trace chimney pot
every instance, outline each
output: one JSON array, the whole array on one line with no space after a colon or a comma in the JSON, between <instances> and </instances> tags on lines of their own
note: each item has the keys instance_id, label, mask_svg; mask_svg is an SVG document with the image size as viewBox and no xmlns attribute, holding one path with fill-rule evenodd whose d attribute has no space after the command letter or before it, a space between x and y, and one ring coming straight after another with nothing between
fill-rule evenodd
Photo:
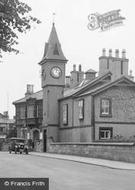
<instances>
[{"instance_id":1,"label":"chimney pot","mask_svg":"<svg viewBox=\"0 0 135 190\"><path fill-rule=\"evenodd\" d=\"M106 49L104 47L102 50L102 56L106 56Z\"/></svg>"},{"instance_id":2,"label":"chimney pot","mask_svg":"<svg viewBox=\"0 0 135 190\"><path fill-rule=\"evenodd\" d=\"M122 58L126 59L124 58L126 58L126 50L124 48L122 51Z\"/></svg>"},{"instance_id":3,"label":"chimney pot","mask_svg":"<svg viewBox=\"0 0 135 190\"><path fill-rule=\"evenodd\" d=\"M115 52L115 57L118 58L119 58L119 49L116 49Z\"/></svg>"},{"instance_id":4,"label":"chimney pot","mask_svg":"<svg viewBox=\"0 0 135 190\"><path fill-rule=\"evenodd\" d=\"M112 57L112 49L109 49L109 57Z\"/></svg>"},{"instance_id":5,"label":"chimney pot","mask_svg":"<svg viewBox=\"0 0 135 190\"><path fill-rule=\"evenodd\" d=\"M74 63L73 67L73 71L76 71L76 65Z\"/></svg>"},{"instance_id":6,"label":"chimney pot","mask_svg":"<svg viewBox=\"0 0 135 190\"><path fill-rule=\"evenodd\" d=\"M81 64L79 64L79 72L83 71L82 70Z\"/></svg>"},{"instance_id":7,"label":"chimney pot","mask_svg":"<svg viewBox=\"0 0 135 190\"><path fill-rule=\"evenodd\" d=\"M27 85L27 90L25 94L25 96L26 96L30 95L34 93L33 89L34 85L28 84Z\"/></svg>"},{"instance_id":8,"label":"chimney pot","mask_svg":"<svg viewBox=\"0 0 135 190\"><path fill-rule=\"evenodd\" d=\"M132 70L130 70L130 76L132 76Z\"/></svg>"}]
</instances>

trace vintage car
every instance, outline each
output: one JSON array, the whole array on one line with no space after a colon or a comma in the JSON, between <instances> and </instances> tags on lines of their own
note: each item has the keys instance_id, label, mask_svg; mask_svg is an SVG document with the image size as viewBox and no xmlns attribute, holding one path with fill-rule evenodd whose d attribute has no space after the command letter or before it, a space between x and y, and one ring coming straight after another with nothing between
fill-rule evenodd
<instances>
[{"instance_id":1,"label":"vintage car","mask_svg":"<svg viewBox=\"0 0 135 190\"><path fill-rule=\"evenodd\" d=\"M9 149L9 153L13 152L11 151L15 152L16 155L18 153L22 154L23 153L28 154L28 146L25 139L21 138L13 137L11 139L10 137Z\"/></svg>"}]
</instances>

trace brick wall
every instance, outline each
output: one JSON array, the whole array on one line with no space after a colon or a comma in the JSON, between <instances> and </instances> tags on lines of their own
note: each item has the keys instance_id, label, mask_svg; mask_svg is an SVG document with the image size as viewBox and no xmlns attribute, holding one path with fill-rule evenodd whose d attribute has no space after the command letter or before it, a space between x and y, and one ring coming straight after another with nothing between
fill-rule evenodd
<instances>
[{"instance_id":1,"label":"brick wall","mask_svg":"<svg viewBox=\"0 0 135 190\"><path fill-rule=\"evenodd\" d=\"M130 162L134 162L135 164L135 144L133 143L51 143L48 147L48 152L53 153L66 154L84 156L89 157L106 159L113 160Z\"/></svg>"}]
</instances>

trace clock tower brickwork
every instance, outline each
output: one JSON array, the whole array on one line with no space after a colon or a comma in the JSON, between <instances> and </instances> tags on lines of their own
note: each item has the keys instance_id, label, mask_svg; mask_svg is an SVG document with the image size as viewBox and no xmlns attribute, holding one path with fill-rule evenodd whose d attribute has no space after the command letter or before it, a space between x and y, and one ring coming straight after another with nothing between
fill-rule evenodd
<instances>
[{"instance_id":1,"label":"clock tower brickwork","mask_svg":"<svg viewBox=\"0 0 135 190\"><path fill-rule=\"evenodd\" d=\"M42 125L43 141L43 151L46 151L46 143L51 139L55 141L58 141L59 115L59 106L58 101L63 95L63 93L65 85L65 65L67 61L62 51L55 27L55 25L53 22L52 28L48 42L45 45L44 55L43 58L39 64L41 65L42 74L42 78L43 98L43 121Z\"/></svg>"}]
</instances>

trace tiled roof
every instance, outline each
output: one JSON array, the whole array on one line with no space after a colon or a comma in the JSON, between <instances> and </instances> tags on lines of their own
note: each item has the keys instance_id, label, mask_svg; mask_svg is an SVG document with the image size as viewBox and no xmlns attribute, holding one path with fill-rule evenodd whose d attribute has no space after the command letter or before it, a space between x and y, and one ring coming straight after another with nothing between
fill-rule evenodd
<instances>
[{"instance_id":1,"label":"tiled roof","mask_svg":"<svg viewBox=\"0 0 135 190\"><path fill-rule=\"evenodd\" d=\"M43 90L39 91L28 96L18 100L12 103L14 104L26 102L27 99L30 98L34 98L38 100L42 100L43 98L43 91L41 91Z\"/></svg>"}]
</instances>

